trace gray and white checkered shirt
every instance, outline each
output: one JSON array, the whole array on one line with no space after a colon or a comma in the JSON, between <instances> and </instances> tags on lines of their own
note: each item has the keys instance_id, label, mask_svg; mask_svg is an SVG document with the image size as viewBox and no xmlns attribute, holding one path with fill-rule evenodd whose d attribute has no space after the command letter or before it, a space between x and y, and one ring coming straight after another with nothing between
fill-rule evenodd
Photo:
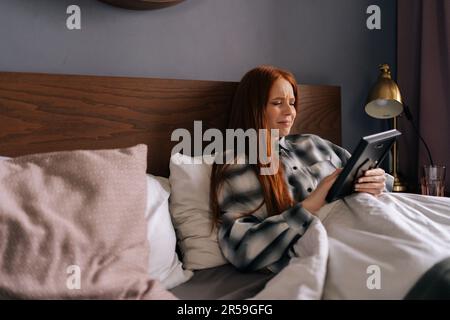
<instances>
[{"instance_id":1,"label":"gray and white checkered shirt","mask_svg":"<svg viewBox=\"0 0 450 320\"><path fill-rule=\"evenodd\" d=\"M293 255L292 246L305 232L312 219L311 213L302 207L301 202L316 188L323 178L331 174L336 168L343 167L351 155L348 151L316 135L308 134L288 135L280 139L280 160L284 163L285 173L285 180L288 186L292 197L297 204L281 213L269 216L264 205L253 214L241 217L240 214L255 209L263 200L262 189L255 173L249 164L231 164L226 173L225 180L218 197L222 220L218 236L219 244L224 255L234 266L243 271L252 271L266 268L273 272L279 272L289 261ZM392 191L393 177L386 174L386 191Z\"/></svg>"}]
</instances>

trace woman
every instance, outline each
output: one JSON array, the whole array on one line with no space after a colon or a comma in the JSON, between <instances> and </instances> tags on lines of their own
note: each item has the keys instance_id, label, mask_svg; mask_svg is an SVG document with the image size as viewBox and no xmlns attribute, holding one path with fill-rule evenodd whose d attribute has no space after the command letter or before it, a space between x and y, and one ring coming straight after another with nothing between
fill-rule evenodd
<instances>
[{"instance_id":1,"label":"woman","mask_svg":"<svg viewBox=\"0 0 450 320\"><path fill-rule=\"evenodd\" d=\"M314 215L325 203L325 196L350 156L346 150L318 136L309 134L288 135L297 115L298 96L296 80L291 73L271 66L260 66L248 72L240 82L234 98L229 126L230 129L279 129L280 167L275 175L259 175L262 163L254 164L214 164L211 177L211 204L216 224L219 228L219 243L225 257L240 270L249 271L267 269L273 272L279 272L288 262L293 255L292 246L305 232ZM366 171L364 176L355 184L355 191L369 193L377 197L383 192L392 190L393 177L378 168Z\"/></svg>"}]
</instances>

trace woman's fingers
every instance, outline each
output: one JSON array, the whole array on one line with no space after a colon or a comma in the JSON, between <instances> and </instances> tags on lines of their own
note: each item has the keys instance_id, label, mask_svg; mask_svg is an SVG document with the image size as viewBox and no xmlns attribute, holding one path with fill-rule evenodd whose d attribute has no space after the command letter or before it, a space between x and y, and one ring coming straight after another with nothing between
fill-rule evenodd
<instances>
[{"instance_id":1,"label":"woman's fingers","mask_svg":"<svg viewBox=\"0 0 450 320\"><path fill-rule=\"evenodd\" d=\"M379 189L383 190L385 186L385 185L384 181L383 183L359 183L355 184L355 190L364 189Z\"/></svg>"},{"instance_id":2,"label":"woman's fingers","mask_svg":"<svg viewBox=\"0 0 450 320\"><path fill-rule=\"evenodd\" d=\"M359 178L357 182L359 183L376 182L384 182L386 181L386 177L384 175L382 176L375 176L363 177Z\"/></svg>"},{"instance_id":3,"label":"woman's fingers","mask_svg":"<svg viewBox=\"0 0 450 320\"><path fill-rule=\"evenodd\" d=\"M365 171L364 176L377 176L384 175L385 173L385 171L381 168L374 168L376 169L372 169Z\"/></svg>"},{"instance_id":4,"label":"woman's fingers","mask_svg":"<svg viewBox=\"0 0 450 320\"><path fill-rule=\"evenodd\" d=\"M371 190L377 190L381 193L383 191L385 187L385 183L386 179L384 170L380 168L376 168L376 169L367 170L362 178L361 176L355 184L355 190L365 192L366 189Z\"/></svg>"}]
</instances>

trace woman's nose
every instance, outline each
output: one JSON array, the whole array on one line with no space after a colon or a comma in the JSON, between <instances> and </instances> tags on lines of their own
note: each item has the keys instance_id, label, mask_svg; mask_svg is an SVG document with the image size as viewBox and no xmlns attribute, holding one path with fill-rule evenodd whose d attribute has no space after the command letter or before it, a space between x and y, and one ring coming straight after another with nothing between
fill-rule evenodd
<instances>
[{"instance_id":1,"label":"woman's nose","mask_svg":"<svg viewBox=\"0 0 450 320\"><path fill-rule=\"evenodd\" d=\"M289 103L285 103L287 104L284 104L283 113L285 115L292 115L293 113L293 111L291 105Z\"/></svg>"}]
</instances>

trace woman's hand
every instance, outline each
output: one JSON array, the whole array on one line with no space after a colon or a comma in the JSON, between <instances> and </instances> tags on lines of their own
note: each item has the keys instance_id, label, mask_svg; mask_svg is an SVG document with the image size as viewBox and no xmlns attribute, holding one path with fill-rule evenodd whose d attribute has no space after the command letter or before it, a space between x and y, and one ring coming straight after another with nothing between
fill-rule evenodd
<instances>
[{"instance_id":1,"label":"woman's hand","mask_svg":"<svg viewBox=\"0 0 450 320\"><path fill-rule=\"evenodd\" d=\"M302 201L302 205L305 209L314 214L325 204L326 204L326 200L325 200L329 190L337 178L339 174L342 170L342 168L338 168L330 175L326 177L321 181L317 187L306 199Z\"/></svg>"},{"instance_id":2,"label":"woman's hand","mask_svg":"<svg viewBox=\"0 0 450 320\"><path fill-rule=\"evenodd\" d=\"M384 170L380 168L368 170L364 173L364 176L358 179L354 186L356 192L366 192L376 196L380 196L385 188L385 183L386 179Z\"/></svg>"}]
</instances>

